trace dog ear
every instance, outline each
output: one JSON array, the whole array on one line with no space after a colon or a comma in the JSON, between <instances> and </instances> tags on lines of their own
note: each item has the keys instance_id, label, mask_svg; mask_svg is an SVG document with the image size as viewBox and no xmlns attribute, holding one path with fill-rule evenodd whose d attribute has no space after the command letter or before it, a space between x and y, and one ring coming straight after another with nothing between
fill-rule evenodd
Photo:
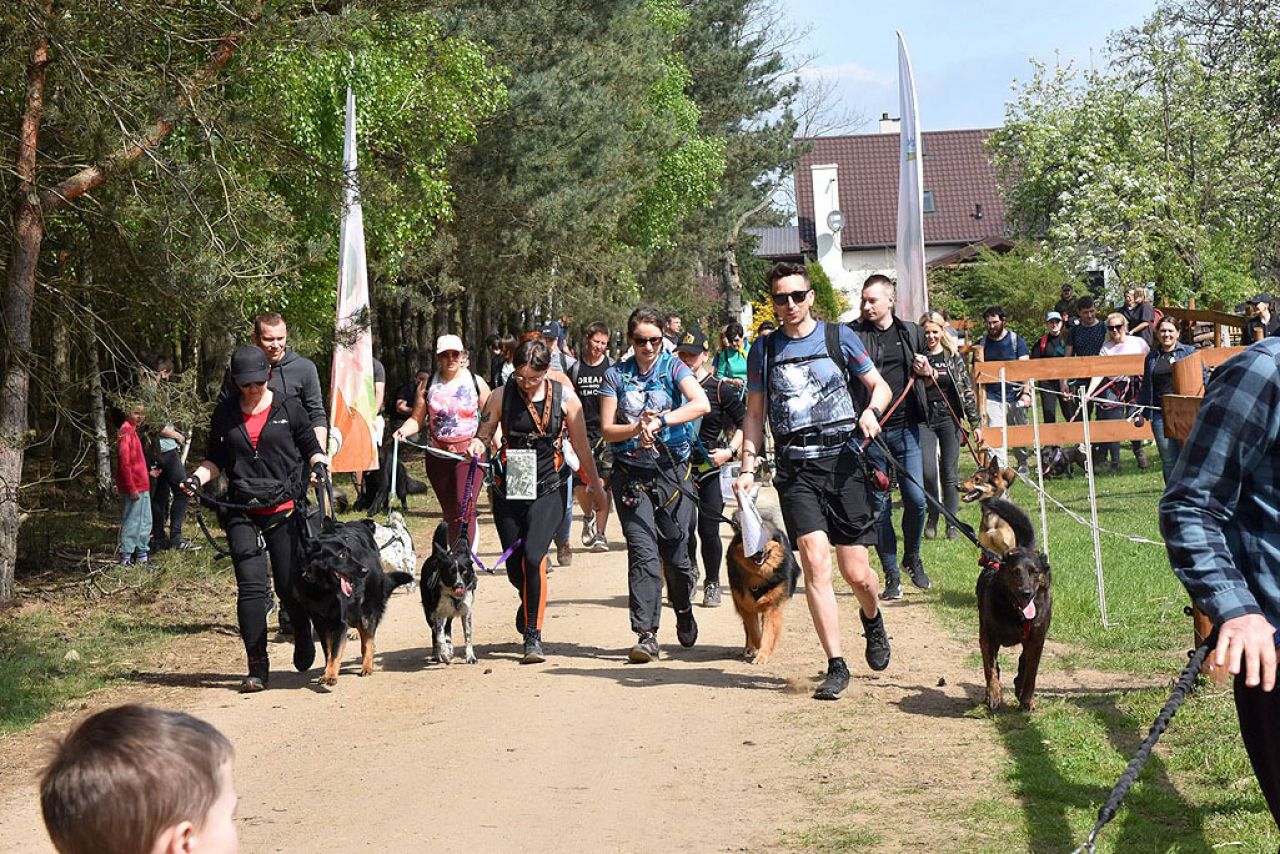
<instances>
[{"instance_id":1,"label":"dog ear","mask_svg":"<svg viewBox=\"0 0 1280 854\"><path fill-rule=\"evenodd\" d=\"M446 523L442 522L437 527L433 539L433 551L441 555L447 554L449 550L448 543L448 528Z\"/></svg>"}]
</instances>

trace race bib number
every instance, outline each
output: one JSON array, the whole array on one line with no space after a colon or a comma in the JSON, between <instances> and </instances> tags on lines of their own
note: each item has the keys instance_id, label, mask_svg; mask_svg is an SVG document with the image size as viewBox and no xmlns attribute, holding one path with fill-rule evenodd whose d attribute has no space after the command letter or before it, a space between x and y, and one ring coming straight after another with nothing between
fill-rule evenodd
<instances>
[{"instance_id":1,"label":"race bib number","mask_svg":"<svg viewBox=\"0 0 1280 854\"><path fill-rule=\"evenodd\" d=\"M537 496L538 479L537 474L537 452L533 449L508 449L506 453L506 472L505 495L508 500L534 500Z\"/></svg>"}]
</instances>

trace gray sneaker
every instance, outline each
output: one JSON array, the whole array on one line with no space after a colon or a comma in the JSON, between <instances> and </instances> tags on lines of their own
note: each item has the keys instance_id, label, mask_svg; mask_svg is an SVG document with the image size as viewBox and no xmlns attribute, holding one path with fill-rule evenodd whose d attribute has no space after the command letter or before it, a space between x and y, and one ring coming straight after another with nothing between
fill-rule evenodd
<instances>
[{"instance_id":1,"label":"gray sneaker","mask_svg":"<svg viewBox=\"0 0 1280 854\"><path fill-rule=\"evenodd\" d=\"M720 585L714 582L709 582L705 585L702 606L708 608L720 607L722 603L722 599Z\"/></svg>"},{"instance_id":2,"label":"gray sneaker","mask_svg":"<svg viewBox=\"0 0 1280 854\"><path fill-rule=\"evenodd\" d=\"M581 540L582 545L589 548L593 546L598 534L596 528L595 521L593 517L584 518Z\"/></svg>"},{"instance_id":3,"label":"gray sneaker","mask_svg":"<svg viewBox=\"0 0 1280 854\"><path fill-rule=\"evenodd\" d=\"M656 635L652 632L644 632L639 635L636 643L630 651L628 657L630 663L647 663L657 660L660 656L659 646L656 639Z\"/></svg>"},{"instance_id":4,"label":"gray sneaker","mask_svg":"<svg viewBox=\"0 0 1280 854\"><path fill-rule=\"evenodd\" d=\"M598 533L590 546L592 551L597 553L608 552L610 548L606 536L602 533Z\"/></svg>"},{"instance_id":5,"label":"gray sneaker","mask_svg":"<svg viewBox=\"0 0 1280 854\"><path fill-rule=\"evenodd\" d=\"M541 632L537 629L529 629L524 634L523 638L524 642L522 664L541 663L547 661L541 642Z\"/></svg>"}]
</instances>

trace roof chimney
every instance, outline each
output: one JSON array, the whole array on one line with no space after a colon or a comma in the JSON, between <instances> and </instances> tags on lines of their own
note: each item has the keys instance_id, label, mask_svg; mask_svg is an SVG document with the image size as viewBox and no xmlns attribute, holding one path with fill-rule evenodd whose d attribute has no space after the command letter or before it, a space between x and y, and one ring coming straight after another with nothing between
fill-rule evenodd
<instances>
[{"instance_id":1,"label":"roof chimney","mask_svg":"<svg viewBox=\"0 0 1280 854\"><path fill-rule=\"evenodd\" d=\"M891 118L887 112L883 112L879 121L879 133L884 134L894 134L899 133L901 120L898 118Z\"/></svg>"}]
</instances>

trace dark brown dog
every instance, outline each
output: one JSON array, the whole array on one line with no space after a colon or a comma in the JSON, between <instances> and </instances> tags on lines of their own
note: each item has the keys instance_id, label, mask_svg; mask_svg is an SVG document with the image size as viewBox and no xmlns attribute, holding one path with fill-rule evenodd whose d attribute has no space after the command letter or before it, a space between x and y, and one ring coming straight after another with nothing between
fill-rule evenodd
<instances>
[{"instance_id":1,"label":"dark brown dog","mask_svg":"<svg viewBox=\"0 0 1280 854\"><path fill-rule=\"evenodd\" d=\"M1017 546L1014 529L1003 516L989 509L989 502L1002 499L1017 477L1017 472L1007 467L1002 467L994 454L988 453L983 466L968 480L958 485L964 502L979 501L982 509L981 523L977 532L978 539L982 546L1002 556Z\"/></svg>"},{"instance_id":2,"label":"dark brown dog","mask_svg":"<svg viewBox=\"0 0 1280 854\"><path fill-rule=\"evenodd\" d=\"M784 606L794 593L800 571L785 533L766 520L764 524L769 539L761 554L751 557L743 555L743 539L740 531L736 532L726 553L726 566L733 603L743 623L745 635L744 657L756 664L766 664L773 653L782 631Z\"/></svg>"},{"instance_id":3,"label":"dark brown dog","mask_svg":"<svg viewBox=\"0 0 1280 854\"><path fill-rule=\"evenodd\" d=\"M1004 499L988 499L984 504L984 517L988 512L1000 516L1003 522L1014 534L1015 546L1003 555L998 567L984 567L978 579L976 589L979 612L979 639L986 685L985 701L989 709L996 711L1002 702L998 655L1001 647L1023 646L1013 689L1023 711L1033 711L1036 676L1052 614L1051 571L1046 557L1035 548L1034 529L1028 516L1015 505Z\"/></svg>"}]
</instances>

